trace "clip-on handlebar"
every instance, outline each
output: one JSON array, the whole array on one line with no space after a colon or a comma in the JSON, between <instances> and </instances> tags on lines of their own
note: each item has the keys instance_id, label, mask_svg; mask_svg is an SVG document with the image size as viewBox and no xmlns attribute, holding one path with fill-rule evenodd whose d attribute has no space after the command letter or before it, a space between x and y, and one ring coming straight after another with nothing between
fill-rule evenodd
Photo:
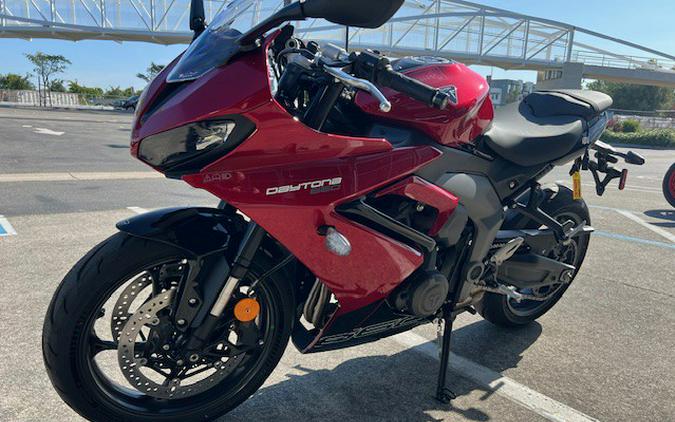
<instances>
[{"instance_id":1,"label":"clip-on handlebar","mask_svg":"<svg viewBox=\"0 0 675 422\"><path fill-rule=\"evenodd\" d=\"M446 108L450 102L452 97L447 93L405 75L394 70L391 65L389 59L374 51L368 50L358 53L351 53L350 58L353 63L353 69L354 73L357 77L366 79L374 83L387 87L404 94L429 106L442 110Z\"/></svg>"}]
</instances>

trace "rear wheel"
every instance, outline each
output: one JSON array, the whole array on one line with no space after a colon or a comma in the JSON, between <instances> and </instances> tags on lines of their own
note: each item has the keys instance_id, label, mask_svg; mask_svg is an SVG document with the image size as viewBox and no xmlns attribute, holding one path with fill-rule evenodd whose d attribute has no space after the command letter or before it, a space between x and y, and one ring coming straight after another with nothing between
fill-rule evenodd
<instances>
[{"instance_id":1,"label":"rear wheel","mask_svg":"<svg viewBox=\"0 0 675 422\"><path fill-rule=\"evenodd\" d=\"M529 324L544 314L554 306L563 295L571 282L534 289L518 289L520 293L535 296L540 300L524 300L519 303L504 295L492 293L486 293L481 303L477 308L481 315L487 320L497 325L508 327L515 327ZM559 186L558 193L542 205L541 209L546 212L559 222L564 223L571 220L577 225L584 221L590 225L590 217L588 209L583 200L574 200L571 190L563 186ZM590 234L582 234L572 239L570 244L553 253L549 257L576 267L574 277L583 263L590 239ZM539 228L538 223L531 221L527 221L519 228Z\"/></svg>"},{"instance_id":2,"label":"rear wheel","mask_svg":"<svg viewBox=\"0 0 675 422\"><path fill-rule=\"evenodd\" d=\"M187 343L169 315L177 287L190 269L191 263L183 252L171 246L118 233L105 241L90 252L66 275L49 307L43 330L43 352L46 367L53 384L63 399L85 418L97 421L177 421L210 420L233 409L257 390L276 366L287 345L292 323L293 298L287 281L271 275L252 287L252 282L270 267L259 253L249 273L235 292L212 338L204 348L188 351L180 348ZM258 305L255 320L244 322L234 315L234 304L245 300Z\"/></svg>"},{"instance_id":3,"label":"rear wheel","mask_svg":"<svg viewBox=\"0 0 675 422\"><path fill-rule=\"evenodd\" d=\"M662 187L664 196L671 206L675 208L675 163L669 169L664 178Z\"/></svg>"}]
</instances>

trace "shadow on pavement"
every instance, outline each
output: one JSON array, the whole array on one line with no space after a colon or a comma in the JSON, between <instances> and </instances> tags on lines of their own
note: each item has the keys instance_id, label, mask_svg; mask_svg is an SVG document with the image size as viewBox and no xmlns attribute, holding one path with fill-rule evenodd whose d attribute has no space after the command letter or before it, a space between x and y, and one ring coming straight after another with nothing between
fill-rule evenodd
<instances>
[{"instance_id":1,"label":"shadow on pavement","mask_svg":"<svg viewBox=\"0 0 675 422\"><path fill-rule=\"evenodd\" d=\"M461 398L477 391L485 392L478 398L485 401L494 393L452 373L448 376L449 386L458 397L452 405L444 405L433 399L439 362L412 349L389 356L384 355L361 357L346 361L331 370L312 370L298 364L286 375L288 379L260 390L248 400L222 420L248 420L255 419L282 421L318 420L325 421L365 420L372 421L438 421L431 415L436 412L455 412L448 415L450 419L463 418L476 421L500 420L500 414L491 415L475 407L462 407L466 401ZM453 352L463 356L500 373L519 364L523 352L541 335L541 326L536 323L524 328L515 330L501 329L482 321L457 329L453 334Z\"/></svg>"},{"instance_id":2,"label":"shadow on pavement","mask_svg":"<svg viewBox=\"0 0 675 422\"><path fill-rule=\"evenodd\" d=\"M662 227L675 227L675 210L671 209L672 210L649 210L644 212L644 214L650 217L659 219L666 220L665 222L654 222L650 224Z\"/></svg>"}]
</instances>

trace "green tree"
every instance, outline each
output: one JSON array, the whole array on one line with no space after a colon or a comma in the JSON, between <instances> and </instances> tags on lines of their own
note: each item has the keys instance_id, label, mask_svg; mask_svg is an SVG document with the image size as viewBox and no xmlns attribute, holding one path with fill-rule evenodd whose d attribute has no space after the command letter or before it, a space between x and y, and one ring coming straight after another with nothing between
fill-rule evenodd
<instances>
[{"instance_id":1,"label":"green tree","mask_svg":"<svg viewBox=\"0 0 675 422\"><path fill-rule=\"evenodd\" d=\"M123 90L123 96L128 97L129 97L140 94L140 92L137 92L133 87L129 87Z\"/></svg>"},{"instance_id":2,"label":"green tree","mask_svg":"<svg viewBox=\"0 0 675 422\"><path fill-rule=\"evenodd\" d=\"M68 92L67 91L64 80L60 79L56 79L52 81L51 81L49 89L49 91L54 92L61 92L63 93Z\"/></svg>"},{"instance_id":3,"label":"green tree","mask_svg":"<svg viewBox=\"0 0 675 422\"><path fill-rule=\"evenodd\" d=\"M137 77L149 83L164 69L165 65L157 64L152 61L146 70L146 73L137 73Z\"/></svg>"},{"instance_id":4,"label":"green tree","mask_svg":"<svg viewBox=\"0 0 675 422\"><path fill-rule=\"evenodd\" d=\"M124 98L129 97L135 95L135 91L133 87L130 87L123 89L118 86L114 87L110 86L108 90L105 91L105 96L113 97L117 97Z\"/></svg>"},{"instance_id":5,"label":"green tree","mask_svg":"<svg viewBox=\"0 0 675 422\"><path fill-rule=\"evenodd\" d=\"M107 90L105 91L105 95L111 97L122 97L123 93L122 94L122 90L119 86L115 87L112 87L112 86Z\"/></svg>"},{"instance_id":6,"label":"green tree","mask_svg":"<svg viewBox=\"0 0 675 422\"><path fill-rule=\"evenodd\" d=\"M77 94L81 94L79 96L87 102L91 102L90 100L94 98L99 98L103 96L104 92L102 88L98 87L89 87L79 84L76 80L68 82L68 92Z\"/></svg>"},{"instance_id":7,"label":"green tree","mask_svg":"<svg viewBox=\"0 0 675 422\"><path fill-rule=\"evenodd\" d=\"M34 69L40 80L42 86L46 92L50 92L48 89L51 85L50 81L52 76L64 72L67 67L71 62L62 55L52 55L41 52L37 52L34 54L25 54L28 60L35 66ZM44 100L48 98L51 106L51 98L48 94ZM40 102L43 103L41 96Z\"/></svg>"},{"instance_id":8,"label":"green tree","mask_svg":"<svg viewBox=\"0 0 675 422\"><path fill-rule=\"evenodd\" d=\"M514 86L508 93L506 97L506 101L505 104L509 104L514 102L519 101L520 97L522 93L521 88Z\"/></svg>"},{"instance_id":9,"label":"green tree","mask_svg":"<svg viewBox=\"0 0 675 422\"><path fill-rule=\"evenodd\" d=\"M24 76L17 74L12 73L8 73L4 75L0 75L0 89L17 90L34 90L35 88L34 84L30 81L30 77L29 73Z\"/></svg>"},{"instance_id":10,"label":"green tree","mask_svg":"<svg viewBox=\"0 0 675 422\"><path fill-rule=\"evenodd\" d=\"M611 96L614 99L613 108L625 110L651 111L671 108L675 99L675 91L671 88L630 84L598 80L589 83L585 86L589 89L603 92Z\"/></svg>"}]
</instances>

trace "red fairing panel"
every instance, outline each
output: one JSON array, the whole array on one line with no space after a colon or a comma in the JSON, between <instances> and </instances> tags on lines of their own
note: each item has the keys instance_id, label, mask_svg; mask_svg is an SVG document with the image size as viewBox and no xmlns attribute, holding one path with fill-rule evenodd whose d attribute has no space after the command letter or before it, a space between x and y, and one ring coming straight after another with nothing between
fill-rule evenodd
<instances>
[{"instance_id":1,"label":"red fairing panel","mask_svg":"<svg viewBox=\"0 0 675 422\"><path fill-rule=\"evenodd\" d=\"M360 148L347 138L336 137L316 132L290 120L301 131L306 131L305 136L292 137L296 142L283 141L260 130L242 146L241 154L237 150L197 175L185 176L184 180L196 187L206 189L239 209L263 227L286 247L334 292L341 305L340 313L357 309L385 297L405 278L421 265L423 258L418 251L340 216L335 211L336 205L353 199L408 174L439 155L438 151L430 147L406 148L366 155L351 155ZM323 225L333 226L348 238L352 246L352 253L345 257L339 257L329 252L324 245L324 239L316 230ZM274 156L285 153L283 149L275 150L274 144L283 144L295 151L305 150L301 160L295 157L292 164L283 164L283 159ZM248 116L257 123L273 105L256 110ZM326 190L317 194L307 182L317 181ZM252 153L253 145L270 146ZM331 138L330 145L322 142L322 138Z\"/></svg>"},{"instance_id":2,"label":"red fairing panel","mask_svg":"<svg viewBox=\"0 0 675 422\"><path fill-rule=\"evenodd\" d=\"M433 236L437 235L452 213L458 205L459 199L451 193L416 176L411 176L392 185L378 192L375 197L380 197L386 195L397 195L404 196L437 209L438 213L435 221L428 233Z\"/></svg>"},{"instance_id":3,"label":"red fairing panel","mask_svg":"<svg viewBox=\"0 0 675 422\"><path fill-rule=\"evenodd\" d=\"M417 67L402 73L436 88L455 86L458 101L456 105L450 105L444 110L438 110L391 89L385 88L381 90L392 104L392 111L386 114L379 110L379 102L368 93L360 92L356 95L356 104L366 113L419 130L441 144L452 146L473 142L488 127L494 116L492 104L489 95L489 86L484 78L461 63L434 64Z\"/></svg>"},{"instance_id":4,"label":"red fairing panel","mask_svg":"<svg viewBox=\"0 0 675 422\"><path fill-rule=\"evenodd\" d=\"M195 81L185 84L171 84L177 92L170 100L159 106L148 120L138 119L134 122L132 136L132 148L136 148L139 141L143 138L197 121L216 118L223 115L239 114L268 103L270 99L269 80L266 73L266 59L258 50L255 54L247 54L236 59L224 67L214 69ZM176 59L151 83L146 94L147 100L152 100L161 92L167 90L166 77L178 60ZM141 106L145 110L138 110L145 114L147 106L152 101L145 101Z\"/></svg>"},{"instance_id":5,"label":"red fairing panel","mask_svg":"<svg viewBox=\"0 0 675 422\"><path fill-rule=\"evenodd\" d=\"M204 77L210 80L229 79L221 95L211 93L208 100L226 105L208 117L240 113L257 125L254 134L229 154L205 168L198 174L185 176L184 180L193 186L207 190L241 210L278 240L331 289L340 303L340 314L355 310L385 297L404 279L423 263L423 256L419 251L342 217L335 212L335 207L405 177L440 155L439 151L429 146L394 149L385 139L347 137L318 132L293 119L273 98L268 88L265 101L261 101L260 92L246 96L237 94L238 90L245 90L249 84L268 86L267 66L264 61L266 51L241 57L224 69L216 69ZM348 256L340 257L329 252L324 245L324 238L316 232L323 225L333 226L349 239L353 249ZM181 113L184 121L201 118L202 110L212 110L217 107L192 104L188 105L173 104L167 107ZM184 90L206 89L200 80L195 88L189 85ZM140 131L149 134L154 130L141 127ZM187 91L185 97L185 101L191 101ZM226 79L220 72L231 74ZM203 99L201 94L191 97Z\"/></svg>"}]
</instances>

